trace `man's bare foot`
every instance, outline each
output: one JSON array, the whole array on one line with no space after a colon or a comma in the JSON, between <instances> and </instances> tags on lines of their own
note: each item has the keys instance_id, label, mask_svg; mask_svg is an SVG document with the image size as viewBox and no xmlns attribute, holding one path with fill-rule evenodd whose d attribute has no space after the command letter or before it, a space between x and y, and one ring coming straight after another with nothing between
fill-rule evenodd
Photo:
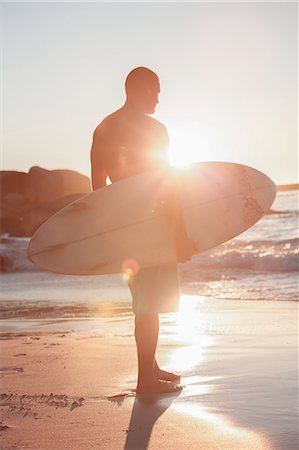
<instances>
[{"instance_id":1,"label":"man's bare foot","mask_svg":"<svg viewBox=\"0 0 299 450\"><path fill-rule=\"evenodd\" d=\"M158 379L160 380L172 382L176 382L180 381L181 377L180 375L170 372L163 370L158 367L158 368L155 367L153 371L154 376Z\"/></svg>"},{"instance_id":2,"label":"man's bare foot","mask_svg":"<svg viewBox=\"0 0 299 450\"><path fill-rule=\"evenodd\" d=\"M143 383L138 385L136 391L137 394L169 394L179 392L183 389L182 388L181 386L174 385L171 383L166 381L158 380L153 378L150 382Z\"/></svg>"}]
</instances>

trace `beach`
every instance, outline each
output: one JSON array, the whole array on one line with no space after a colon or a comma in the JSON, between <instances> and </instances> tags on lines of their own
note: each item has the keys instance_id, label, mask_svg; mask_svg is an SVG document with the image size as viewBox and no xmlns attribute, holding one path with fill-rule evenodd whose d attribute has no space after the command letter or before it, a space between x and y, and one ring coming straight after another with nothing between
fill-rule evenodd
<instances>
[{"instance_id":1,"label":"beach","mask_svg":"<svg viewBox=\"0 0 299 450\"><path fill-rule=\"evenodd\" d=\"M0 202L0 450L299 450L299 356L298 352L299 258L298 102L298 1L244 1L165 2L161 1L25 2L4 1L1 8L2 38L2 67Z\"/></svg>"},{"instance_id":2,"label":"beach","mask_svg":"<svg viewBox=\"0 0 299 450\"><path fill-rule=\"evenodd\" d=\"M1 449L63 450L68 449L166 449L235 450L240 449L295 450L298 446L297 425L298 381L298 192L280 192L273 206L274 211L245 233L223 245L197 256L189 263L180 266L181 288L180 309L178 313L162 314L157 358L161 367L181 374L183 390L178 394L148 397L136 396L137 364L130 293L121 275L82 277L57 275L37 270L26 258L27 238L1 237L0 251L10 262L10 270L0 275L1 281L1 358L0 371L1 393Z\"/></svg>"},{"instance_id":3,"label":"beach","mask_svg":"<svg viewBox=\"0 0 299 450\"><path fill-rule=\"evenodd\" d=\"M2 449L69 449L146 449L272 449L296 449L297 363L297 303L287 301L282 314L280 302L232 301L186 297L182 303L188 302L198 314L192 326L187 327L183 320L189 320L188 314L180 320L165 315L162 319L158 359L163 368L180 372L184 389L180 394L143 398L135 395L137 365L133 334L133 321L131 316L74 320L23 320L16 331L16 323L6 322L6 328L2 333L1 384L1 425Z\"/></svg>"}]
</instances>

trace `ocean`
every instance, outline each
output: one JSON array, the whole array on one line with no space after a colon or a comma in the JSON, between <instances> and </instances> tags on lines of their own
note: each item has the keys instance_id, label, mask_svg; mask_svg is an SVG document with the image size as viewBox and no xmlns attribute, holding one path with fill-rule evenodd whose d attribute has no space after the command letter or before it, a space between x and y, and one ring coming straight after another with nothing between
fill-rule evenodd
<instances>
[{"instance_id":1,"label":"ocean","mask_svg":"<svg viewBox=\"0 0 299 450\"><path fill-rule=\"evenodd\" d=\"M269 214L264 217L254 226L239 236L211 250L196 256L188 263L180 265L181 293L183 299L193 297L199 300L209 298L230 300L291 301L298 301L299 236L298 219L298 190L279 192ZM0 241L0 254L6 261L8 269L0 275L1 289L0 295L2 319L66 317L92 317L96 315L110 315L131 314L130 303L130 293L122 275L92 276L72 276L52 274L35 268L25 256L29 238L18 238L2 235Z\"/></svg>"}]
</instances>

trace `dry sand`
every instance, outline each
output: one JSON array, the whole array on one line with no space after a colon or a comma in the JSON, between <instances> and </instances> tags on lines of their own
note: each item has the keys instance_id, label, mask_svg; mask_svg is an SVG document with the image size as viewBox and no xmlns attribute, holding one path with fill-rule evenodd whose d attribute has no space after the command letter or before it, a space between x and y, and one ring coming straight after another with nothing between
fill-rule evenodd
<instances>
[{"instance_id":1,"label":"dry sand","mask_svg":"<svg viewBox=\"0 0 299 450\"><path fill-rule=\"evenodd\" d=\"M134 393L136 382L136 357L133 337L130 332L134 319L102 319L75 321L24 321L18 324L7 321L2 336L0 373L1 387L1 449L73 450L78 449L132 449L201 450L218 449L224 450L257 449L293 450L297 449L295 420L297 372L296 360L297 304L289 302L215 302L203 305L201 319L206 324L203 334L195 341L190 337L176 339L162 331L158 359L167 369L182 369L183 392L178 395L143 398L136 397Z\"/></svg>"}]
</instances>

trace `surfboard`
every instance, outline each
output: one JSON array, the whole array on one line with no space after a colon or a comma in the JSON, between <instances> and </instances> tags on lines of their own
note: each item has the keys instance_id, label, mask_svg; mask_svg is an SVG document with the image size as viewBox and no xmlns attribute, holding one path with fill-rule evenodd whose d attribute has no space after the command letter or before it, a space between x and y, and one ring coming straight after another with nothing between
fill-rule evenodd
<instances>
[{"instance_id":1,"label":"surfboard","mask_svg":"<svg viewBox=\"0 0 299 450\"><path fill-rule=\"evenodd\" d=\"M237 236L252 226L267 213L276 196L276 186L270 178L256 169L243 165L225 162L201 162L182 169L173 167L169 172L154 173L148 172L124 179L90 193L62 209L40 226L31 239L28 249L28 257L34 264L43 269L57 273L76 275L91 275L115 273L169 263L177 259L165 206L174 178L177 185L185 224L188 236L195 244L195 253L203 252Z\"/></svg>"}]
</instances>

